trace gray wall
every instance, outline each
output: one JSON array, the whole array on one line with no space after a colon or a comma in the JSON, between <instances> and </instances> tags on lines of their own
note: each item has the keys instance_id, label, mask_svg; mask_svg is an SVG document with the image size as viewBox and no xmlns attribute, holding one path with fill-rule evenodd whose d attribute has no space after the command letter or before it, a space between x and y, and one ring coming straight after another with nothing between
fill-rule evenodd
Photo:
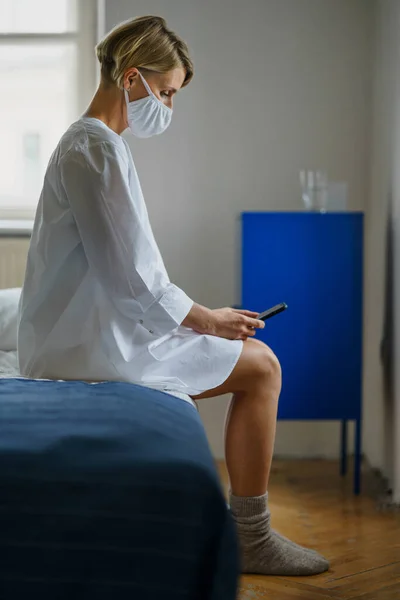
<instances>
[{"instance_id":1,"label":"gray wall","mask_svg":"<svg viewBox=\"0 0 400 600\"><path fill-rule=\"evenodd\" d=\"M396 0L381 0L377 3L374 72L374 87L371 186L371 193L367 207L366 248L365 306L364 397L365 416L364 423L365 450L372 463L382 469L389 479L394 491L396 501L400 503L400 372L398 367L400 358L400 320L398 315L400 303L400 192L399 166L400 162L400 80L399 71L400 49L400 3ZM379 351L381 339L386 339L385 350L386 359L382 362Z\"/></svg>"},{"instance_id":2,"label":"gray wall","mask_svg":"<svg viewBox=\"0 0 400 600\"><path fill-rule=\"evenodd\" d=\"M172 279L197 301L213 308L238 302L237 286L239 271L238 214L244 210L295 210L301 208L297 173L303 166L326 167L332 180L349 181L351 209L364 209L368 190L368 163L370 128L370 90L373 5L372 0L183 0L105 0L105 28L110 28L121 20L144 14L160 14L191 45L196 71L194 82L177 96L172 127L161 138L144 141L130 140L155 233ZM338 429L336 424L315 425L280 423L276 451L288 455L334 455L338 448ZM225 400L211 400L202 402L202 413L215 454L222 455L221 431Z\"/></svg>"}]
</instances>

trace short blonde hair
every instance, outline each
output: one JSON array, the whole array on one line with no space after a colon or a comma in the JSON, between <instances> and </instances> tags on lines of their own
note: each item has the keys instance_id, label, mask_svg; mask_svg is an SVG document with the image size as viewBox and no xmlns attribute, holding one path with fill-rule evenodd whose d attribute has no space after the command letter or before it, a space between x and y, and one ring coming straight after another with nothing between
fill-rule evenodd
<instances>
[{"instance_id":1,"label":"short blonde hair","mask_svg":"<svg viewBox=\"0 0 400 600\"><path fill-rule=\"evenodd\" d=\"M96 54L101 66L102 78L122 88L124 75L127 70L134 67L154 72L165 73L176 68L184 68L185 72L184 87L190 82L193 76L193 64L190 58L188 48L185 42L167 27L166 21L162 18L157 16L143 16L122 23L112 29L96 47Z\"/></svg>"}]
</instances>

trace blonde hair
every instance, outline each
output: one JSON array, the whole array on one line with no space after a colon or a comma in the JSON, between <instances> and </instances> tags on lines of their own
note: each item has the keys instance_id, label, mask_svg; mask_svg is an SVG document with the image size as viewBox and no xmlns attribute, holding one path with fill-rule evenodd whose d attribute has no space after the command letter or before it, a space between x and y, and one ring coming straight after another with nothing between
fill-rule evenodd
<instances>
[{"instance_id":1,"label":"blonde hair","mask_svg":"<svg viewBox=\"0 0 400 600\"><path fill-rule=\"evenodd\" d=\"M113 83L122 89L124 75L127 70L134 67L154 72L165 73L176 68L184 68L185 72L184 87L190 82L193 76L193 64L189 56L189 51L185 42L167 27L166 21L162 18L157 16L143 16L122 23L112 29L96 47L96 54L101 66L102 78L109 83Z\"/></svg>"}]
</instances>

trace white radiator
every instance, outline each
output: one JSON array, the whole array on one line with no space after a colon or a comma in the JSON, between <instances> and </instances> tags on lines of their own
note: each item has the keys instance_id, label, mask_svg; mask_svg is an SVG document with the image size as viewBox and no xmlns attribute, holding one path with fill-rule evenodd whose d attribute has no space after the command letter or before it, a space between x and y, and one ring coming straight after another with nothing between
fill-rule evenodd
<instances>
[{"instance_id":1,"label":"white radiator","mask_svg":"<svg viewBox=\"0 0 400 600\"><path fill-rule=\"evenodd\" d=\"M24 238L0 237L0 289L17 287L21 287L24 279L27 256L29 245L29 238Z\"/></svg>"}]
</instances>

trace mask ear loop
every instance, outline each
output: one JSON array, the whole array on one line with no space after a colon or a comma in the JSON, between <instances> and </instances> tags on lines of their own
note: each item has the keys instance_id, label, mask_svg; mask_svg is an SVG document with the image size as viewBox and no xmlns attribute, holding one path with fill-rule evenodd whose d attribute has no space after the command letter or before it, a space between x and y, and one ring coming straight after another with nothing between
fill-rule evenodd
<instances>
[{"instance_id":1,"label":"mask ear loop","mask_svg":"<svg viewBox=\"0 0 400 600\"><path fill-rule=\"evenodd\" d=\"M157 102L161 101L155 96L147 82L139 71L138 72L146 90L148 92L149 96L152 96ZM131 102L129 97L129 93L130 89L123 88L126 102L128 104Z\"/></svg>"},{"instance_id":2,"label":"mask ear loop","mask_svg":"<svg viewBox=\"0 0 400 600\"><path fill-rule=\"evenodd\" d=\"M139 75L144 86L149 95L155 97L157 101L158 99L153 92L150 87L146 80L140 72L141 71L138 71Z\"/></svg>"},{"instance_id":3,"label":"mask ear loop","mask_svg":"<svg viewBox=\"0 0 400 600\"><path fill-rule=\"evenodd\" d=\"M149 95L150 96L164 109L168 111L168 112L172 112L172 109L167 106L154 94L146 80L140 72L139 70L138 72L145 88Z\"/></svg>"}]
</instances>

